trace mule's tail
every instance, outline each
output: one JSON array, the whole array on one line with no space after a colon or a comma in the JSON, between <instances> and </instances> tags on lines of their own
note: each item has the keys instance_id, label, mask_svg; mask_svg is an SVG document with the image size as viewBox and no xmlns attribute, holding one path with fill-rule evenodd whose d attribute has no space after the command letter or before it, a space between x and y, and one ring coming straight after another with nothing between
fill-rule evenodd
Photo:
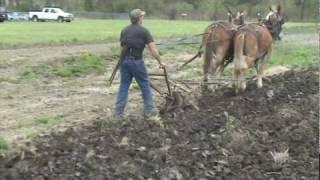
<instances>
[{"instance_id":1,"label":"mule's tail","mask_svg":"<svg viewBox=\"0 0 320 180\"><path fill-rule=\"evenodd\" d=\"M203 65L204 79L206 82L207 78L211 65L212 59L214 55L214 46L215 32L215 28L208 33L208 36L206 40L203 44L204 48L204 61Z\"/></svg>"},{"instance_id":2,"label":"mule's tail","mask_svg":"<svg viewBox=\"0 0 320 180\"><path fill-rule=\"evenodd\" d=\"M208 36L205 42L203 43L204 47L204 59L203 57L204 62L203 64L204 80L207 80L208 78L208 74L212 72L214 68L212 67L213 63L212 61L215 57L216 58L215 52L216 40L216 27L218 26L213 26L211 30L208 30Z\"/></svg>"},{"instance_id":3,"label":"mule's tail","mask_svg":"<svg viewBox=\"0 0 320 180\"><path fill-rule=\"evenodd\" d=\"M235 89L236 95L239 91L239 90L244 88L246 87L240 87L243 86L245 80L243 79L245 78L244 75L245 71L248 67L248 66L245 59L246 59L246 52L245 54L246 48L246 33L244 32L240 34L236 40L234 52L234 75L235 85Z\"/></svg>"},{"instance_id":4,"label":"mule's tail","mask_svg":"<svg viewBox=\"0 0 320 180\"><path fill-rule=\"evenodd\" d=\"M235 44L234 57L235 59L234 64L237 70L238 69L243 69L247 68L247 66L245 62L245 57L247 53L246 52L246 33L241 33L238 39L239 40L235 42L238 44Z\"/></svg>"}]
</instances>

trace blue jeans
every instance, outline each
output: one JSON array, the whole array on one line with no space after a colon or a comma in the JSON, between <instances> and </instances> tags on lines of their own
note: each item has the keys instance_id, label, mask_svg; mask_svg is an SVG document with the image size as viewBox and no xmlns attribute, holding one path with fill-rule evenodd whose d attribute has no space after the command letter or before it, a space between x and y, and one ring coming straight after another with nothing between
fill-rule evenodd
<instances>
[{"instance_id":1,"label":"blue jeans","mask_svg":"<svg viewBox=\"0 0 320 180\"><path fill-rule=\"evenodd\" d=\"M147 113L151 113L153 108L153 102L150 84L150 82L146 68L143 60L142 59L138 60L134 59L134 57L130 56L126 56L121 60L120 69L121 77L120 81L119 94L118 94L116 103L115 112L118 115L122 115L124 111L128 98L128 91L133 78L134 77L140 88L142 92L142 96L144 101L144 112Z\"/></svg>"}]
</instances>

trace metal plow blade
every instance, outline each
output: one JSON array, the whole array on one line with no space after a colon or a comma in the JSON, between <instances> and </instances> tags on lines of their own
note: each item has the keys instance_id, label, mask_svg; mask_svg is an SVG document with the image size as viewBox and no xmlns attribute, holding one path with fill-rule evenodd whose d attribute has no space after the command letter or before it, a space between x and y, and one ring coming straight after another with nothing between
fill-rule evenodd
<instances>
[{"instance_id":1,"label":"metal plow blade","mask_svg":"<svg viewBox=\"0 0 320 180\"><path fill-rule=\"evenodd\" d=\"M175 90L173 91L171 96L166 96L166 99L163 105L161 106L160 111L161 114L171 114L177 112L183 112L187 109L193 109L197 111L199 110L199 107L190 99L189 98L187 94L183 94L183 92Z\"/></svg>"}]
</instances>

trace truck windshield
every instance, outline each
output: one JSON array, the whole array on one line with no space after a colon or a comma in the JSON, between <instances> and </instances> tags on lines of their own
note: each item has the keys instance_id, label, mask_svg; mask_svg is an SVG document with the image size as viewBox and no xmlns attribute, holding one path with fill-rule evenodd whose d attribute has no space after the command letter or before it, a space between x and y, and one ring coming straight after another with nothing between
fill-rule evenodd
<instances>
[{"instance_id":1,"label":"truck windshield","mask_svg":"<svg viewBox=\"0 0 320 180\"><path fill-rule=\"evenodd\" d=\"M58 8L56 9L55 9L57 13L63 13L64 11L62 9Z\"/></svg>"}]
</instances>

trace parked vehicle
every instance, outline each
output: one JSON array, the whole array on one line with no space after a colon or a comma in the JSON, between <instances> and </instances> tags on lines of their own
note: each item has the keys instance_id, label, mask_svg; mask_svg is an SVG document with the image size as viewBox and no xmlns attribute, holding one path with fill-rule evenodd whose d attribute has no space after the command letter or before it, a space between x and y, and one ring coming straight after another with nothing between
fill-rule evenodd
<instances>
[{"instance_id":1,"label":"parked vehicle","mask_svg":"<svg viewBox=\"0 0 320 180\"><path fill-rule=\"evenodd\" d=\"M9 12L8 14L7 12L8 20L14 21L15 20L19 21L20 20L27 21L29 18L28 13L16 12Z\"/></svg>"},{"instance_id":2,"label":"parked vehicle","mask_svg":"<svg viewBox=\"0 0 320 180\"><path fill-rule=\"evenodd\" d=\"M6 12L0 12L0 22L3 22L8 19L7 14Z\"/></svg>"},{"instance_id":3,"label":"parked vehicle","mask_svg":"<svg viewBox=\"0 0 320 180\"><path fill-rule=\"evenodd\" d=\"M30 11L29 14L29 19L30 19L35 22L42 21L55 20L59 22L70 22L75 19L74 18L73 14L65 12L60 8L43 8L42 11Z\"/></svg>"}]
</instances>

